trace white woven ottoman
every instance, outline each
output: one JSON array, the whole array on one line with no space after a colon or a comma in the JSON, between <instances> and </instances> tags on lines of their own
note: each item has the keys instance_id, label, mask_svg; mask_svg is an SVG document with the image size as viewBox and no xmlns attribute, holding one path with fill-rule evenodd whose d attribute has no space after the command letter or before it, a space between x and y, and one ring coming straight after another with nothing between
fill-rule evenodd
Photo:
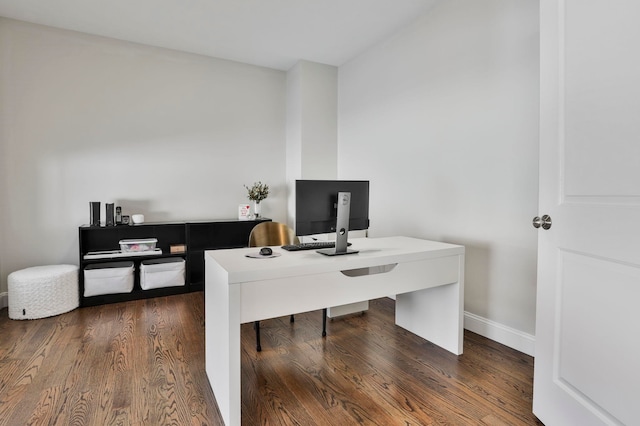
<instances>
[{"instance_id":1,"label":"white woven ottoman","mask_svg":"<svg viewBox=\"0 0 640 426\"><path fill-rule=\"evenodd\" d=\"M13 272L8 277L8 315L10 319L35 319L49 317L71 311L79 306L78 273L78 267L74 265L47 265L28 268Z\"/></svg>"}]
</instances>

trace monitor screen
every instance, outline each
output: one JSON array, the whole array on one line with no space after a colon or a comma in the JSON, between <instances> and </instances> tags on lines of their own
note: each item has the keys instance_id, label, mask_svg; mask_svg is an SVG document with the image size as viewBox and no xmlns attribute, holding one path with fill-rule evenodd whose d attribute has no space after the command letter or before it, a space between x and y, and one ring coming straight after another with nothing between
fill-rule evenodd
<instances>
[{"instance_id":1,"label":"monitor screen","mask_svg":"<svg viewBox=\"0 0 640 426\"><path fill-rule=\"evenodd\" d=\"M364 230L369 228L369 181L329 180L297 180L295 189L296 197L296 235L310 235L336 232L337 208L338 192L351 192L349 223L349 230Z\"/></svg>"}]
</instances>

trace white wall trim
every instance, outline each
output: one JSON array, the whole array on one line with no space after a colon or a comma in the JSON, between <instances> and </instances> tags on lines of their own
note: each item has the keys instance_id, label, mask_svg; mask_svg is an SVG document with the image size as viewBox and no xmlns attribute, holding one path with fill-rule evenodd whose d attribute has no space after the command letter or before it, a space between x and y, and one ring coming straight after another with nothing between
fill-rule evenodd
<instances>
[{"instance_id":1,"label":"white wall trim","mask_svg":"<svg viewBox=\"0 0 640 426\"><path fill-rule=\"evenodd\" d=\"M8 307L8 292L0 292L0 309L2 309Z\"/></svg>"},{"instance_id":2,"label":"white wall trim","mask_svg":"<svg viewBox=\"0 0 640 426\"><path fill-rule=\"evenodd\" d=\"M535 336L523 332L504 325L465 311L464 316L464 328L478 334L531 356L534 356L535 350Z\"/></svg>"}]
</instances>

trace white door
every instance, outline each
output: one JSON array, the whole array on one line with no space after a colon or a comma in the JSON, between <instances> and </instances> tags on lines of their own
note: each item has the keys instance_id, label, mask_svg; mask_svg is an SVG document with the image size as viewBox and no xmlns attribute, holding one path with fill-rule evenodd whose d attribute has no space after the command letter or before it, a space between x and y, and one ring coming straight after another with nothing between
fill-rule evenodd
<instances>
[{"instance_id":1,"label":"white door","mask_svg":"<svg viewBox=\"0 0 640 426\"><path fill-rule=\"evenodd\" d=\"M539 215L548 214L552 222L549 230L539 229L537 320L533 411L546 426L589 425L640 425L640 0L541 0L541 77L540 186Z\"/></svg>"}]
</instances>

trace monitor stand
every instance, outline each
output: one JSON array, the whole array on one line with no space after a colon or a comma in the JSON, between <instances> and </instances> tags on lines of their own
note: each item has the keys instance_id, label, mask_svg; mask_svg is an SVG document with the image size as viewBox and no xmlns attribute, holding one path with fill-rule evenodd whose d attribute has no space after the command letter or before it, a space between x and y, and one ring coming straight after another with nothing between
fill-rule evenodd
<instances>
[{"instance_id":1,"label":"monitor stand","mask_svg":"<svg viewBox=\"0 0 640 426\"><path fill-rule=\"evenodd\" d=\"M350 254L358 253L358 251L348 248L348 234L350 211L350 206L351 192L339 192L338 195L337 211L336 234L336 239L335 248L317 250L318 253L330 256Z\"/></svg>"}]
</instances>

